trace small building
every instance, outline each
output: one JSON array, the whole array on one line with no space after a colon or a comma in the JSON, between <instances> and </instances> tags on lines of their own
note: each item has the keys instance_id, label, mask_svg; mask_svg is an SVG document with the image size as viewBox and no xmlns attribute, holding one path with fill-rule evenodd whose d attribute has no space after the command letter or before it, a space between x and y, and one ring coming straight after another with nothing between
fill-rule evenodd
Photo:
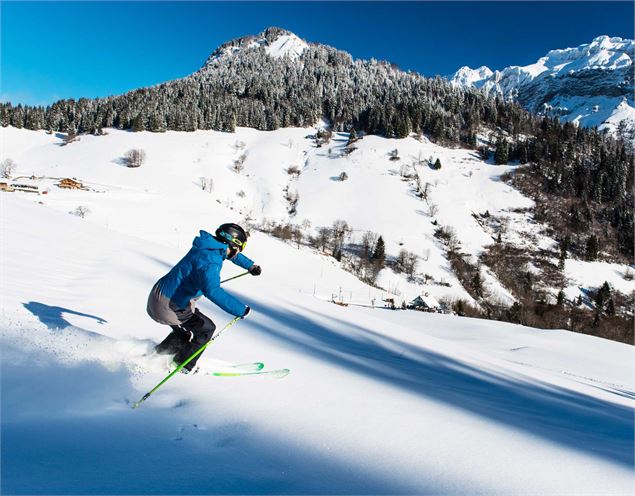
<instances>
[{"instance_id":1,"label":"small building","mask_svg":"<svg viewBox=\"0 0 635 496\"><path fill-rule=\"evenodd\" d=\"M5 191L10 192L14 191L14 189L12 185L5 181L0 181L0 191Z\"/></svg>"},{"instance_id":2,"label":"small building","mask_svg":"<svg viewBox=\"0 0 635 496\"><path fill-rule=\"evenodd\" d=\"M39 188L38 186L29 184L18 184L14 183L14 184L9 185L9 187L13 188L14 191L19 191L39 194L40 193Z\"/></svg>"},{"instance_id":3,"label":"small building","mask_svg":"<svg viewBox=\"0 0 635 496\"><path fill-rule=\"evenodd\" d=\"M77 180L74 178L62 178L57 184L58 187L66 189L86 189L82 183L82 182Z\"/></svg>"},{"instance_id":4,"label":"small building","mask_svg":"<svg viewBox=\"0 0 635 496\"><path fill-rule=\"evenodd\" d=\"M396 309L395 300L394 298L386 298L383 300L386 304L385 307L395 310Z\"/></svg>"},{"instance_id":5,"label":"small building","mask_svg":"<svg viewBox=\"0 0 635 496\"><path fill-rule=\"evenodd\" d=\"M348 303L347 303L340 301L332 300L332 304L333 303L340 306L344 307L348 307Z\"/></svg>"},{"instance_id":6,"label":"small building","mask_svg":"<svg viewBox=\"0 0 635 496\"><path fill-rule=\"evenodd\" d=\"M439 302L432 296L427 293L423 293L425 294L418 296L414 299L408 304L407 308L421 311L432 312L436 312L440 307Z\"/></svg>"}]
</instances>

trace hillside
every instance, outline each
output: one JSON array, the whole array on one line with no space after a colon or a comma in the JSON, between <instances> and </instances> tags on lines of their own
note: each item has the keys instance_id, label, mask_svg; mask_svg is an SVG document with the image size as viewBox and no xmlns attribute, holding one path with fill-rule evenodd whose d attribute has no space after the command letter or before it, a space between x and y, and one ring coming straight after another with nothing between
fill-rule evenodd
<instances>
[{"instance_id":1,"label":"hillside","mask_svg":"<svg viewBox=\"0 0 635 496\"><path fill-rule=\"evenodd\" d=\"M166 375L158 364L139 356L162 338L167 331L144 315L146 295L153 282L181 257L197 230L237 216L191 184L183 173L197 166L182 159L181 175L160 164L159 151L169 150L169 134L163 135L167 148L148 153L148 165L131 170L86 151L89 139L57 149L49 135L18 132L7 143L26 142L34 146L19 159L42 157L40 165L63 173L78 172L101 184L102 192L56 190L41 196L2 192L3 319L0 337L2 348L2 493L15 494L246 494L351 493L520 494L533 493L630 494L633 481L633 347L564 331L544 331L510 324L418 312L338 306L320 298L339 286L359 296L376 292L339 268L331 259L254 232L246 253L263 266L263 276L235 280L226 288L250 304L255 311L212 345L200 362L213 369L260 359L270 368L289 367L292 374L281 380L176 376L137 411L128 406ZM90 145L126 146L131 134L114 132ZM221 324L230 318L208 302L201 301L201 308ZM92 210L83 219L66 212L82 203ZM191 141L193 134L173 138ZM226 276L237 273L228 266Z\"/></svg>"},{"instance_id":2,"label":"hillside","mask_svg":"<svg viewBox=\"0 0 635 496\"><path fill-rule=\"evenodd\" d=\"M392 299L397 306L407 305L416 297L426 293L460 314L480 315L543 327L562 328L573 322L575 330L628 342L633 310L628 298L635 288L631 270L626 264L591 261L569 255L561 261L561 246L548 225L538 221L534 202L500 179L516 171L517 165L497 166L466 149L447 149L424 139L389 139L368 135L351 143L347 134L334 134L328 142L316 138L319 129L288 128L269 133L240 127L235 133L200 131L192 133L132 133L110 129L104 136L84 136L68 145L65 136L9 128L0 128L6 152L18 165L13 184L28 183L42 191L37 201L62 212L82 213L87 221L128 234L179 247L188 246L192 233L181 229L179 220L188 217L205 226L210 221L206 209L219 205L232 210L234 219L288 240L294 246L339 259L338 265L379 289L375 301ZM357 294L349 288L318 281L304 289L345 301L372 304L371 294ZM365 239L375 244L379 235L385 242L386 262L379 267L363 255ZM126 168L123 157L128 150L137 148L146 152L146 163L138 168ZM615 316L607 315L608 296L600 308L595 296L605 281L610 285ZM87 190L63 190L55 185L63 177L78 178ZM341 241L337 241L332 227L338 222L345 222ZM527 301L543 301L532 310ZM441 169L431 167L438 158ZM514 313L518 304L524 313ZM565 298L558 304L561 290Z\"/></svg>"}]
</instances>

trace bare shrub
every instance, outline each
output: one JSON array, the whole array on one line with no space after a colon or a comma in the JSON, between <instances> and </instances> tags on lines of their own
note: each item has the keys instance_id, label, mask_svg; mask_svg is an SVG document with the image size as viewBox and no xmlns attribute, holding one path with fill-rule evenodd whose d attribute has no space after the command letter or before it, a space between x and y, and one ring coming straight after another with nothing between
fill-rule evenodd
<instances>
[{"instance_id":1,"label":"bare shrub","mask_svg":"<svg viewBox=\"0 0 635 496\"><path fill-rule=\"evenodd\" d=\"M480 311L475 307L465 300L461 299L457 299L452 304L452 309L456 314L460 316L473 317L481 317L482 315Z\"/></svg>"},{"instance_id":2,"label":"bare shrub","mask_svg":"<svg viewBox=\"0 0 635 496\"><path fill-rule=\"evenodd\" d=\"M428 196L431 186L429 182L425 182L421 176L417 172L415 175L415 180L417 192L420 197L421 198L426 201L428 200Z\"/></svg>"},{"instance_id":3,"label":"bare shrub","mask_svg":"<svg viewBox=\"0 0 635 496\"><path fill-rule=\"evenodd\" d=\"M374 248L380 235L371 231L367 231L362 235L361 244L361 248L360 257L363 259L370 260L372 256Z\"/></svg>"},{"instance_id":4,"label":"bare shrub","mask_svg":"<svg viewBox=\"0 0 635 496\"><path fill-rule=\"evenodd\" d=\"M293 177L300 177L298 176L302 173L301 172L300 168L296 165L292 165L286 169L287 174Z\"/></svg>"},{"instance_id":5,"label":"bare shrub","mask_svg":"<svg viewBox=\"0 0 635 496\"><path fill-rule=\"evenodd\" d=\"M317 147L321 147L324 144L328 144L330 141L332 137L332 131L328 129L321 129L317 131L316 138L315 137L316 145Z\"/></svg>"},{"instance_id":6,"label":"bare shrub","mask_svg":"<svg viewBox=\"0 0 635 496\"><path fill-rule=\"evenodd\" d=\"M357 134L357 133L353 127L350 131L349 136L349 138L347 142L347 146L352 144L360 139Z\"/></svg>"},{"instance_id":7,"label":"bare shrub","mask_svg":"<svg viewBox=\"0 0 635 496\"><path fill-rule=\"evenodd\" d=\"M10 158L5 158L0 164L0 173L1 177L6 178L10 178L17 167L17 165L14 160Z\"/></svg>"},{"instance_id":8,"label":"bare shrub","mask_svg":"<svg viewBox=\"0 0 635 496\"><path fill-rule=\"evenodd\" d=\"M452 227L446 226L442 226L435 230L434 236L441 240L446 247L449 255L451 256L459 251L460 245L455 231Z\"/></svg>"},{"instance_id":9,"label":"bare shrub","mask_svg":"<svg viewBox=\"0 0 635 496\"><path fill-rule=\"evenodd\" d=\"M403 248L399 253L395 262L395 267L397 271L405 273L411 280L414 277L418 260L418 256L414 253L408 251Z\"/></svg>"},{"instance_id":10,"label":"bare shrub","mask_svg":"<svg viewBox=\"0 0 635 496\"><path fill-rule=\"evenodd\" d=\"M75 142L79 140L79 138L77 134L77 130L73 128L69 128L67 132L66 136L64 136L62 141L61 146L65 146L71 143Z\"/></svg>"},{"instance_id":11,"label":"bare shrub","mask_svg":"<svg viewBox=\"0 0 635 496\"><path fill-rule=\"evenodd\" d=\"M326 227L320 227L317 232L317 236L311 237L309 241L312 246L317 249L323 252L327 249L325 248L331 244L332 232L330 228Z\"/></svg>"},{"instance_id":12,"label":"bare shrub","mask_svg":"<svg viewBox=\"0 0 635 496\"><path fill-rule=\"evenodd\" d=\"M304 235L303 231L301 227L297 225L294 225L292 229L292 237L293 241L295 241L299 250L300 246L304 239Z\"/></svg>"},{"instance_id":13,"label":"bare shrub","mask_svg":"<svg viewBox=\"0 0 635 496\"><path fill-rule=\"evenodd\" d=\"M426 162L426 160L423 155L423 151L420 150L417 156L416 163L416 165L423 166Z\"/></svg>"},{"instance_id":14,"label":"bare shrub","mask_svg":"<svg viewBox=\"0 0 635 496\"><path fill-rule=\"evenodd\" d=\"M210 177L200 177L199 180L199 185L203 191L205 191L209 193L211 193L213 189L213 179Z\"/></svg>"},{"instance_id":15,"label":"bare shrub","mask_svg":"<svg viewBox=\"0 0 635 496\"><path fill-rule=\"evenodd\" d=\"M346 221L342 220L336 220L333 224L331 229L332 253L335 258L339 260L341 259L342 250L345 242L352 232L352 230L349 226Z\"/></svg>"},{"instance_id":16,"label":"bare shrub","mask_svg":"<svg viewBox=\"0 0 635 496\"><path fill-rule=\"evenodd\" d=\"M124 161L128 167L133 168L140 167L144 163L146 158L146 154L144 150L140 149L131 149L125 153L124 157Z\"/></svg>"},{"instance_id":17,"label":"bare shrub","mask_svg":"<svg viewBox=\"0 0 635 496\"><path fill-rule=\"evenodd\" d=\"M291 191L288 186L285 190L285 198L288 203L288 213L293 216L297 210L297 205L299 201L299 193L296 191Z\"/></svg>"},{"instance_id":18,"label":"bare shrub","mask_svg":"<svg viewBox=\"0 0 635 496\"><path fill-rule=\"evenodd\" d=\"M357 150L357 147L352 144L348 144L342 151L342 156L345 156L350 155L353 151Z\"/></svg>"},{"instance_id":19,"label":"bare shrub","mask_svg":"<svg viewBox=\"0 0 635 496\"><path fill-rule=\"evenodd\" d=\"M239 173L243 171L244 169L244 164L246 160L248 154L244 153L234 160L233 164L232 169L234 172Z\"/></svg>"},{"instance_id":20,"label":"bare shrub","mask_svg":"<svg viewBox=\"0 0 635 496\"><path fill-rule=\"evenodd\" d=\"M415 172L413 171L414 167L411 165L404 163L403 163L400 168L400 176L406 179L409 179L415 177Z\"/></svg>"},{"instance_id":21,"label":"bare shrub","mask_svg":"<svg viewBox=\"0 0 635 496\"><path fill-rule=\"evenodd\" d=\"M293 230L291 224L286 224L275 224L271 232L273 236L285 240L292 240Z\"/></svg>"},{"instance_id":22,"label":"bare shrub","mask_svg":"<svg viewBox=\"0 0 635 496\"><path fill-rule=\"evenodd\" d=\"M84 206L78 206L75 210L68 212L72 215L75 215L81 218L85 218L85 217L89 212L90 214L90 210L88 207Z\"/></svg>"}]
</instances>

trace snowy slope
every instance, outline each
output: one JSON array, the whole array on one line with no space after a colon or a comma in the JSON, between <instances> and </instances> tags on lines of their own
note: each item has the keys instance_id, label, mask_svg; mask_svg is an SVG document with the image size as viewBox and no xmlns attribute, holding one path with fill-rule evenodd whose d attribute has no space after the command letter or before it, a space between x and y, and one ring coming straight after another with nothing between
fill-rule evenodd
<instances>
[{"instance_id":1,"label":"snowy slope","mask_svg":"<svg viewBox=\"0 0 635 496\"><path fill-rule=\"evenodd\" d=\"M328 261L257 234L248 253L266 269L260 278L238 280L230 288L254 307L254 317L240 323L211 347L201 362L209 366L263 359L271 367L289 366L293 373L283 381L177 376L135 412L123 400L135 400L161 379L164 373L137 369L138 354L163 337L165 330L144 316L147 289L184 251L108 230L26 200L3 195L4 264L2 355L3 492L74 493L271 493L546 493L628 493L632 478L633 351L632 347L563 331L540 331L499 323L417 313L340 307L316 299L302 288L320 272L334 284L355 284ZM229 318L206 302L200 307L222 323ZM31 478L34 466L43 467Z\"/></svg>"},{"instance_id":2,"label":"snowy slope","mask_svg":"<svg viewBox=\"0 0 635 496\"><path fill-rule=\"evenodd\" d=\"M367 229L383 236L388 256L396 257L403 248L418 255L417 276L429 278L427 284L414 283L386 268L379 276L379 285L390 292L377 295L378 300L391 296L400 304L426 292L438 299L471 299L450 269L444 248L432 234L440 226L449 226L458 234L463 252L472 255L474 261L495 238L472 215L486 213L510 220L507 238L522 246L531 237L543 249L555 248L555 241L544 234L544 227L516 211L532 206L532 201L498 179L503 173L514 170L514 166L494 166L481 160L473 150L449 149L411 138L400 140L369 136L355 142L356 150L346 155L347 134L335 134L330 143L317 149L310 137L316 130L289 128L266 132L241 127L234 134L210 131L151 133L132 133L110 129L105 136L82 136L79 141L63 147L59 136L8 127L0 129L0 138L4 140L4 155L19 164L14 175L41 178L30 181L49 193L38 197L45 205L66 213L83 206L89 209L85 220L124 233L180 248L187 246L198 227L218 217L218 208L230 208L232 221L260 224L266 220L298 224L310 222L312 232L342 218L353 230L351 241L359 243ZM594 277L575 280L580 288L596 288L596 278L612 279L612 269L606 271L586 262L576 262ZM508 306L515 300L489 271L484 271L486 290ZM125 167L120 160L130 148L142 148L147 154L146 164L136 170ZM54 185L59 177L76 177L93 191L62 190ZM415 195L414 180L401 177L403 168L429 185L427 202ZM290 216L286 190L299 196L296 213ZM342 293L350 300L371 301L370 295L355 295L345 286ZM318 283L317 290L328 297L340 291L338 286L323 287ZM211 193L200 188L200 178L213 179ZM244 155L244 169L238 173L233 170L234 160ZM434 171L426 163L439 157L443 168ZM635 281L624 281L624 293L635 291ZM389 153L397 149L401 160L390 160ZM296 177L286 171L295 166L301 173ZM184 219L192 220L192 229L185 228ZM340 172L346 172L348 180L339 181Z\"/></svg>"},{"instance_id":3,"label":"snowy slope","mask_svg":"<svg viewBox=\"0 0 635 496\"><path fill-rule=\"evenodd\" d=\"M363 138L350 156L330 158L304 142L311 130L287 129L269 133L240 129L234 134L208 132L160 134L116 132L60 147L55 135L2 128L3 153L18 162L18 175L79 178L96 191L59 190L52 179L22 179L50 190L46 195L0 193L2 216L2 323L0 327L2 398L2 492L58 494L432 493L439 494L631 494L633 489L633 417L635 402L634 347L564 331L544 331L503 323L415 312L332 305L326 300L342 288L353 299L386 297L340 269L334 260L254 232L246 254L263 266L263 276L234 280L226 287L254 308L253 316L235 325L206 352L200 363L210 368L261 360L270 368L289 367L292 373L284 380L176 376L134 412L128 406L163 378L162 361L139 358L168 332L145 315L146 296L152 284L182 256L200 228L211 230L221 221L240 220L249 210L255 218L285 216L284 188L291 182L301 196L296 220L309 219L315 227L343 217L354 227L385 231L392 254L402 246L430 250L430 270L443 270L444 259L431 236L425 202L413 203L411 184L403 180L386 154L397 146L403 161L421 151L441 157L442 170L421 169L432 183L431 196L439 205L439 220L465 229L465 248L476 251L485 241L470 223L470 212L524 204L528 201L496 179L504 169L478 162L468 151L439 149L428 143ZM388 213L413 219L413 238L390 230L394 219L366 200L388 190L394 199ZM148 162L138 169L124 168L117 160L133 146L146 149ZM203 299L200 308L221 325L231 318ZM245 170L239 174L231 170L232 159L246 150ZM200 176L214 176L214 191L205 193L196 183ZM84 219L67 214L80 204L91 209ZM299 179L293 179L283 170L293 164L303 167ZM331 180L344 169L350 176L345 182ZM230 265L223 276L240 272ZM572 276L585 271L569 265ZM459 286L444 289L460 295Z\"/></svg>"},{"instance_id":4,"label":"snowy slope","mask_svg":"<svg viewBox=\"0 0 635 496\"><path fill-rule=\"evenodd\" d=\"M533 64L525 66L511 66L499 71L492 71L486 67L475 69L463 67L448 79L457 86L481 88L488 94L501 96L506 99L516 101L531 111L559 117L563 121L570 121L585 127L595 126L614 132L622 121L630 128L635 128L635 103L633 97L633 60L635 56L635 41L616 37L599 36L590 43L573 48L553 50Z\"/></svg>"},{"instance_id":5,"label":"snowy slope","mask_svg":"<svg viewBox=\"0 0 635 496\"><path fill-rule=\"evenodd\" d=\"M294 60L298 57L308 48L308 44L302 40L296 35L292 33L279 36L273 43L266 47L267 53L274 58L278 58L288 56Z\"/></svg>"}]
</instances>

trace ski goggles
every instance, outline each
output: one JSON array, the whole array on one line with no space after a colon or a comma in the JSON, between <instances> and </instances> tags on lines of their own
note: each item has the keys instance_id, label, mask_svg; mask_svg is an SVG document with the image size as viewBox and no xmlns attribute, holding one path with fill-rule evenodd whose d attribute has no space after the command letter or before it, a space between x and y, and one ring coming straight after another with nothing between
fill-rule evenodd
<instances>
[{"instance_id":1,"label":"ski goggles","mask_svg":"<svg viewBox=\"0 0 635 496\"><path fill-rule=\"evenodd\" d=\"M238 250L242 252L246 246L247 242L247 241L243 242L238 239L233 237L229 234L225 232L218 233L233 246L237 248Z\"/></svg>"}]
</instances>

